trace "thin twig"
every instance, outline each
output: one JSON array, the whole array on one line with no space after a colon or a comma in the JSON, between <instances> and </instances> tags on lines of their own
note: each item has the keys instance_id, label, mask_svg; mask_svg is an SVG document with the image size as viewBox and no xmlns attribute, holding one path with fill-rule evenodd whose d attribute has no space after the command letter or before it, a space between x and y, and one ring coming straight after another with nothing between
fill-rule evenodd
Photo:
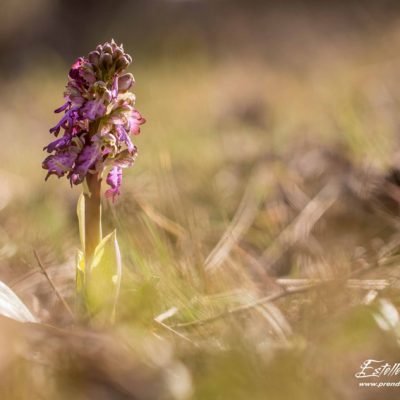
<instances>
[{"instance_id":1,"label":"thin twig","mask_svg":"<svg viewBox=\"0 0 400 400\"><path fill-rule=\"evenodd\" d=\"M293 294L300 293L311 289L313 287L307 287L298 288L290 289L286 289L282 288L282 290L249 303L220 313L214 316L200 320L184 323L179 323L171 327L173 328L185 328L195 326L201 326L229 316L247 311L265 303L277 300L288 295ZM316 284L314 287L320 286Z\"/></svg>"},{"instance_id":2,"label":"thin twig","mask_svg":"<svg viewBox=\"0 0 400 400\"><path fill-rule=\"evenodd\" d=\"M265 303L274 301L286 296L300 293L319 288L332 282L332 280L320 280L316 282L311 280L309 285L291 288L286 288L281 286L281 290L247 304L222 312L214 316L207 318L184 323L180 323L170 326L170 328L187 328L204 325L226 317L244 312L252 309ZM365 274L384 265L386 260L391 254L397 250L400 243L400 238L396 238L383 248L375 262L351 272L347 278L340 280L346 285L357 280L355 278Z\"/></svg>"},{"instance_id":3,"label":"thin twig","mask_svg":"<svg viewBox=\"0 0 400 400\"><path fill-rule=\"evenodd\" d=\"M62 296L55 285L54 282L47 272L36 250L34 249L33 251L39 267L54 291L56 295L70 315L75 321L75 316L68 304Z\"/></svg>"},{"instance_id":4,"label":"thin twig","mask_svg":"<svg viewBox=\"0 0 400 400\"><path fill-rule=\"evenodd\" d=\"M250 310L263 304L274 301L287 296L304 292L311 290L320 288L333 282L329 280L321 280L307 286L288 288L283 287L280 291L271 294L249 303L220 313L211 317L199 320L197 320L185 323L179 323L170 327L173 328L187 328L197 326L201 326L215 321L221 319ZM361 268L358 270L349 275L353 277L359 276L377 267L381 266L381 263L377 262L375 264L371 265L367 268ZM346 279L341 280L345 283L349 280Z\"/></svg>"}]
</instances>

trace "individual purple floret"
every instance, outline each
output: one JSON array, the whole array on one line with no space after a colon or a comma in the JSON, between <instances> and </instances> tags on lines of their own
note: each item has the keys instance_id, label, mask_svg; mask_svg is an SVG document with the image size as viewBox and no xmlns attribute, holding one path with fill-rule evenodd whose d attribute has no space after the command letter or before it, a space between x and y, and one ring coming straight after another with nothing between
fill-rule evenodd
<instances>
[{"instance_id":1,"label":"individual purple floret","mask_svg":"<svg viewBox=\"0 0 400 400\"><path fill-rule=\"evenodd\" d=\"M106 194L107 197L112 197L114 200L115 196L116 196L120 194L120 188L122 181L122 168L118 166L114 166L110 171L107 176L106 182L111 188L107 190L105 194Z\"/></svg>"},{"instance_id":2,"label":"individual purple floret","mask_svg":"<svg viewBox=\"0 0 400 400\"><path fill-rule=\"evenodd\" d=\"M47 178L53 174L59 177L66 175L72 184L81 184L88 174L101 174L105 168L110 167L106 181L110 188L105 194L113 198L119 194L122 177L122 169L132 165L136 156L137 150L130 137L140 133L140 126L146 121L135 108L135 95L129 91L134 82L133 76L125 71L132 61L131 57L125 53L122 45L118 46L113 40L99 46L86 57L79 57L69 70L68 81L64 95L65 103L54 112L63 114L62 119L49 131L56 136L63 134L44 148L50 154L43 162L42 167L48 170Z\"/></svg>"}]
</instances>

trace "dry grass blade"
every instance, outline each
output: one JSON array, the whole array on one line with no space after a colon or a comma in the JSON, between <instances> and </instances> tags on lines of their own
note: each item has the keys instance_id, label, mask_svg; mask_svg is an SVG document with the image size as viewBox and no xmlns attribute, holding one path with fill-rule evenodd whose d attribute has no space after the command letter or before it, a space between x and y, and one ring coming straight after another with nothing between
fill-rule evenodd
<instances>
[{"instance_id":1,"label":"dry grass blade","mask_svg":"<svg viewBox=\"0 0 400 400\"><path fill-rule=\"evenodd\" d=\"M390 282L385 279L349 279L345 282L347 287L353 289L359 289L372 290L370 289L378 290L382 290L390 286ZM334 279L323 279L325 280L317 279L304 279L280 278L276 280L276 283L287 288L311 287L316 284L334 282Z\"/></svg>"},{"instance_id":2,"label":"dry grass blade","mask_svg":"<svg viewBox=\"0 0 400 400\"><path fill-rule=\"evenodd\" d=\"M186 235L186 230L182 226L168 218L163 215L157 211L151 206L147 203L142 200L137 198L136 200L139 205L150 220L163 229L176 237L180 239L184 238Z\"/></svg>"},{"instance_id":3,"label":"dry grass blade","mask_svg":"<svg viewBox=\"0 0 400 400\"><path fill-rule=\"evenodd\" d=\"M199 346L192 340L186 336L181 333L177 331L160 320L154 319L154 320L158 325L162 327L168 331L172 333L181 339L197 347Z\"/></svg>"},{"instance_id":4,"label":"dry grass blade","mask_svg":"<svg viewBox=\"0 0 400 400\"><path fill-rule=\"evenodd\" d=\"M289 336L291 335L293 331L287 319L278 307L274 304L270 302L262 305L256 308L259 313L264 317L270 327L280 340L287 341Z\"/></svg>"},{"instance_id":5,"label":"dry grass blade","mask_svg":"<svg viewBox=\"0 0 400 400\"><path fill-rule=\"evenodd\" d=\"M340 194L340 186L335 182L331 182L324 186L321 190L303 209L299 214L279 235L275 240L263 253L262 257L265 261L268 267L273 266L279 259L284 251L298 242L307 238L315 225L329 208L336 202Z\"/></svg>"},{"instance_id":6,"label":"dry grass blade","mask_svg":"<svg viewBox=\"0 0 400 400\"><path fill-rule=\"evenodd\" d=\"M34 250L34 255L37 261L39 267L49 283L58 298L72 318L75 320L75 316L68 304L58 290L53 281L47 272L36 250Z\"/></svg>"},{"instance_id":7,"label":"dry grass blade","mask_svg":"<svg viewBox=\"0 0 400 400\"><path fill-rule=\"evenodd\" d=\"M232 250L251 226L256 216L260 203L264 198L271 181L271 175L264 164L255 170L250 179L235 215L219 241L205 261L205 270L209 272L213 271L219 267L227 258Z\"/></svg>"}]
</instances>

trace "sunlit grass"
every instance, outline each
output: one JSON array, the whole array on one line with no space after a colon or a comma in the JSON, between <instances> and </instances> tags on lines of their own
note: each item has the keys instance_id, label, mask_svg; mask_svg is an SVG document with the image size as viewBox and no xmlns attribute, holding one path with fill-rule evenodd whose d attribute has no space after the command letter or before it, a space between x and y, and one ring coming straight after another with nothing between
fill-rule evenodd
<instances>
[{"instance_id":1,"label":"sunlit grass","mask_svg":"<svg viewBox=\"0 0 400 400\"><path fill-rule=\"evenodd\" d=\"M177 376L187 387L172 389L171 398L216 399L265 399L266 393L270 398L327 399L356 395L357 382L352 378L365 358L398 356L398 321L384 331L375 321L382 310L380 299L386 299L398 308L397 215L381 198L387 195L384 177L395 164L399 121L397 59L387 65L385 57L370 43L353 59L350 45L340 62L320 56L300 70L280 69L259 58L216 62L202 55L188 60L167 59L155 65L136 60L137 102L149 122L136 140L139 150L136 167L124 174L123 194L115 205L105 205L105 230L117 226L124 264L122 291L115 326L107 331L115 343L121 341L155 370L180 371ZM49 126L54 122L51 109L63 100L58 95L66 66L56 63L54 69L28 71L14 82L4 82L5 93L0 103L2 138L0 168L5 180L0 200L2 278L15 283L14 289L45 322L57 324L68 332L69 319L41 275L24 275L35 270L33 247L42 255L63 295L72 303L74 257L79 246L75 210L78 190L52 178L45 184L40 164ZM275 277L332 280L320 287L250 307L246 311L229 313L280 290ZM23 369L35 361L22 358L8 378L9 399L22 398L30 386L40 389L44 377L34 379ZM356 289L345 286L348 277L367 265L372 266L365 278L387 280L388 286ZM59 348L71 346L77 361L82 355L67 338L50 349L48 359L55 364L67 356ZM65 379L61 371L49 393L57 393L57 384L69 393L63 380L80 374L73 362ZM335 198L317 196L332 181L342 188ZM164 364L153 354L159 345L167 353ZM311 227L314 209L323 210ZM379 255L390 243L394 246L387 255ZM295 223L303 214L304 224ZM89 355L88 366L96 360ZM129 364L122 354L120 362ZM22 380L20 391L14 386Z\"/></svg>"}]
</instances>

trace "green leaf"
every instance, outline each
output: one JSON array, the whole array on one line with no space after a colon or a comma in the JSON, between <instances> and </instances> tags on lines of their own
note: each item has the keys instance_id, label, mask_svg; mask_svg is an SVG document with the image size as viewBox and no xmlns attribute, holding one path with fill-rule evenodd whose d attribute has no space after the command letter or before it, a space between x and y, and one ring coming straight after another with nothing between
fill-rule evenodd
<instances>
[{"instance_id":1,"label":"green leaf","mask_svg":"<svg viewBox=\"0 0 400 400\"><path fill-rule=\"evenodd\" d=\"M2 315L20 322L25 322L38 323L37 319L33 316L29 310L22 302L18 297L7 285L0 281L0 315Z\"/></svg>"},{"instance_id":2,"label":"green leaf","mask_svg":"<svg viewBox=\"0 0 400 400\"><path fill-rule=\"evenodd\" d=\"M84 253L80 250L78 250L76 258L76 288L77 292L81 292L84 288L85 277L84 272L85 274L85 264Z\"/></svg>"},{"instance_id":3,"label":"green leaf","mask_svg":"<svg viewBox=\"0 0 400 400\"><path fill-rule=\"evenodd\" d=\"M79 314L86 316L87 312L86 302L85 273L85 260L83 251L79 250L78 249L76 257L76 300L75 298L76 304L76 309Z\"/></svg>"},{"instance_id":4,"label":"green leaf","mask_svg":"<svg viewBox=\"0 0 400 400\"><path fill-rule=\"evenodd\" d=\"M87 276L86 282L88 307L91 314L95 314L112 320L115 318L115 314L120 288L122 269L121 256L115 230L100 241L96 248L93 259L90 266L90 270L86 272Z\"/></svg>"},{"instance_id":5,"label":"green leaf","mask_svg":"<svg viewBox=\"0 0 400 400\"><path fill-rule=\"evenodd\" d=\"M77 207L77 212L79 227L79 229L80 239L83 253L85 250L85 200L84 195L82 192L78 200Z\"/></svg>"}]
</instances>

